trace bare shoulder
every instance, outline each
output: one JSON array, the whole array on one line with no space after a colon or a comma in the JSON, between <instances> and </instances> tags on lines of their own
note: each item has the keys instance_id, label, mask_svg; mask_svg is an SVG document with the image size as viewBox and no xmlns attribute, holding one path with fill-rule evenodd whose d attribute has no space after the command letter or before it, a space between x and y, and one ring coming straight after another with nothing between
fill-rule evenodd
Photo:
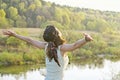
<instances>
[{"instance_id":1,"label":"bare shoulder","mask_svg":"<svg viewBox=\"0 0 120 80\"><path fill-rule=\"evenodd\" d=\"M42 48L43 46L43 50L47 44L47 42L41 42L40 40L39 44L40 42L39 46L40 44Z\"/></svg>"},{"instance_id":2,"label":"bare shoulder","mask_svg":"<svg viewBox=\"0 0 120 80\"><path fill-rule=\"evenodd\" d=\"M72 46L74 45L72 44L63 44L62 46L61 44L60 50L64 52L71 51L72 49L71 45Z\"/></svg>"},{"instance_id":3,"label":"bare shoulder","mask_svg":"<svg viewBox=\"0 0 120 80\"><path fill-rule=\"evenodd\" d=\"M48 43L46 42L36 40L35 39L32 43L31 41L32 45L33 45L39 48L40 49L44 49L46 44Z\"/></svg>"}]
</instances>

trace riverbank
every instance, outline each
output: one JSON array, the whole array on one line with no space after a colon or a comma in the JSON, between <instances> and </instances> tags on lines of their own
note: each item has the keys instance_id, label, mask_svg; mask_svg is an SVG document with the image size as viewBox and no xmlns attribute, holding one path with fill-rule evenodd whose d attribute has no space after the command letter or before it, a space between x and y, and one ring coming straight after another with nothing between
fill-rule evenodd
<instances>
[{"instance_id":1,"label":"riverbank","mask_svg":"<svg viewBox=\"0 0 120 80\"><path fill-rule=\"evenodd\" d=\"M90 80L88 79L97 80L108 80L106 79L113 80L119 80L120 78L120 68L119 70L120 64L120 60L116 61L106 60L108 59L96 58L89 58L85 59L80 59L72 60L70 64L68 65L64 75L65 80L74 80L72 79L79 80L83 79L86 80ZM41 71L46 69L45 64L41 64L37 65L36 64L34 65L20 65L4 66L0 67L0 80L5 80L9 79L14 80L32 80L34 79L38 80L42 80L45 78L41 75ZM72 77L69 76L72 75ZM73 74L76 73L78 74ZM32 75L32 79L31 78Z\"/></svg>"}]
</instances>

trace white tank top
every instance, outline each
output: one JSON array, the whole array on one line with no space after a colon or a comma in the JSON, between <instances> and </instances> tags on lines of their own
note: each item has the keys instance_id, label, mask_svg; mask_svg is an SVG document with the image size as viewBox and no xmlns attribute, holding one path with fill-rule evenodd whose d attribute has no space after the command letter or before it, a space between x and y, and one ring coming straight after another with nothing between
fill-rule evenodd
<instances>
[{"instance_id":1,"label":"white tank top","mask_svg":"<svg viewBox=\"0 0 120 80\"><path fill-rule=\"evenodd\" d=\"M69 61L68 56L63 57L60 51L60 46L58 46L57 52L58 60L60 64L60 68L58 65L54 60L54 59L50 60L52 61L50 62L47 56L46 54L46 64L47 73L51 72L55 72L62 71L63 73L63 71L66 67L67 66ZM48 44L45 46L45 55L46 53L46 51Z\"/></svg>"}]
</instances>

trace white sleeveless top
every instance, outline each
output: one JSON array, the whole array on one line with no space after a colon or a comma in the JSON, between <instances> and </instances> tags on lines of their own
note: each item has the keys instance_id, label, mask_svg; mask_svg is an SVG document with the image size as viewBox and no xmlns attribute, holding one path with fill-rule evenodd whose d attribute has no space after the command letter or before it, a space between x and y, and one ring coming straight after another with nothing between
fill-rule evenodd
<instances>
[{"instance_id":1,"label":"white sleeveless top","mask_svg":"<svg viewBox=\"0 0 120 80\"><path fill-rule=\"evenodd\" d=\"M54 60L53 58L51 61L51 63L49 60L47 56L47 54L46 57L46 68L47 72L45 80L62 80L63 78L63 72L66 67L67 66L69 61L68 56L63 57L60 51L60 46L58 46L57 52L58 60L60 64L60 68L58 65ZM45 55L46 53L46 51L48 44L45 46Z\"/></svg>"}]
</instances>

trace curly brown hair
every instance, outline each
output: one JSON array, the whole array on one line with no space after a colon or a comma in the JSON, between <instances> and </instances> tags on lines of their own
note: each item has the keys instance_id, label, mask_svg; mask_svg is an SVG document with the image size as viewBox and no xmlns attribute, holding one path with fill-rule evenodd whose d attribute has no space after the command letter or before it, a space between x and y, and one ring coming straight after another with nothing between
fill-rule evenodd
<instances>
[{"instance_id":1,"label":"curly brown hair","mask_svg":"<svg viewBox=\"0 0 120 80\"><path fill-rule=\"evenodd\" d=\"M58 60L57 51L58 46L64 43L65 41L66 40L61 37L63 36L60 36L60 32L57 28L52 25L48 25L45 30L43 35L43 39L47 42L48 42L48 44L46 52L47 56L49 59L50 62L53 58L54 60L58 65L59 67L60 65L60 64Z\"/></svg>"}]
</instances>

